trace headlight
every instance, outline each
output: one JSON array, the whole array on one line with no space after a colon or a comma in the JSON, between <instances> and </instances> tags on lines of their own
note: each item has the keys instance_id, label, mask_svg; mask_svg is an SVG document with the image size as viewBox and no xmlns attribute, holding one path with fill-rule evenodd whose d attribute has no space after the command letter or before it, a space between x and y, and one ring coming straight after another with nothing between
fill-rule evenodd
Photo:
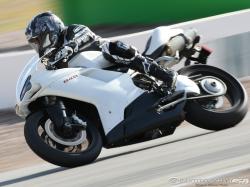
<instances>
[{"instance_id":1,"label":"headlight","mask_svg":"<svg viewBox=\"0 0 250 187\"><path fill-rule=\"evenodd\" d=\"M30 81L31 77L31 75L29 75L26 80L22 89L20 96L20 98L21 102L26 92L30 90L32 86Z\"/></svg>"}]
</instances>

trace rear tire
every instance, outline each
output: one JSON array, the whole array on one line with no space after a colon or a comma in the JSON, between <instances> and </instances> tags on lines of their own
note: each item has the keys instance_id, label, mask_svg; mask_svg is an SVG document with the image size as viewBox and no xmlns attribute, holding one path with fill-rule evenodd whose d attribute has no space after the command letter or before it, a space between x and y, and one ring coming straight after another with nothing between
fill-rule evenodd
<instances>
[{"instance_id":1,"label":"rear tire","mask_svg":"<svg viewBox=\"0 0 250 187\"><path fill-rule=\"evenodd\" d=\"M92 124L88 122L87 129L87 135L92 139L86 150L82 152L65 152L61 150L52 147L45 143L42 137L38 132L38 128L47 118L43 112L39 111L32 114L27 118L24 129L24 133L26 141L29 146L38 156L47 161L53 164L58 165L64 167L74 167L84 165L93 162L97 158L101 151L102 147L102 140L100 135L96 127Z\"/></svg>"},{"instance_id":2,"label":"rear tire","mask_svg":"<svg viewBox=\"0 0 250 187\"><path fill-rule=\"evenodd\" d=\"M186 120L190 123L198 127L209 130L220 130L232 127L236 125L243 119L246 114L248 110L248 101L247 103L248 98L245 90L241 83L238 80L228 73L218 68L212 66L204 65L194 65L188 66L183 68L179 70L179 74L188 76L192 76L196 75L201 74L205 76L213 76L218 78L224 82L227 87L227 91L226 95L229 97L232 102L232 106L230 109L221 111L216 111L209 110L205 108L196 100L191 100L187 102L185 109L187 113L186 116Z\"/></svg>"}]
</instances>

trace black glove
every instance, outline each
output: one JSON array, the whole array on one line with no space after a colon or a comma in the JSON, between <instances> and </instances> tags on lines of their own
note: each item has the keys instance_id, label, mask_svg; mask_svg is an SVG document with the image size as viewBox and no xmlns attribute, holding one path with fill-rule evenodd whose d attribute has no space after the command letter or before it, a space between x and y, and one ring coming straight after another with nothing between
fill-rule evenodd
<instances>
[{"instance_id":1,"label":"black glove","mask_svg":"<svg viewBox=\"0 0 250 187\"><path fill-rule=\"evenodd\" d=\"M49 61L50 65L54 65L58 62L60 61L65 62L67 62L68 58L73 55L73 53L79 52L78 51L78 46L76 42L72 41L73 42L70 42L63 46L58 50L50 55Z\"/></svg>"},{"instance_id":2,"label":"black glove","mask_svg":"<svg viewBox=\"0 0 250 187\"><path fill-rule=\"evenodd\" d=\"M52 65L56 63L57 62L61 61L62 59L65 63L68 59L74 52L72 48L68 46L64 46L60 48L56 53L53 60L55 62L51 62Z\"/></svg>"}]
</instances>

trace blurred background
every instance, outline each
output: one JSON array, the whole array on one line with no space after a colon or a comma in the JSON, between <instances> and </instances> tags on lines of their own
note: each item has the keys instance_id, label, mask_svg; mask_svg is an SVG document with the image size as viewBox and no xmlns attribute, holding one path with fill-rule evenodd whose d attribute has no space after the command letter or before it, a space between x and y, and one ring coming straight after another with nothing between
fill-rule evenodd
<instances>
[{"instance_id":1,"label":"blurred background","mask_svg":"<svg viewBox=\"0 0 250 187\"><path fill-rule=\"evenodd\" d=\"M138 0L128 0L124 1L110 0L106 1L92 0L33 0L34 1L26 0L0 0L0 52L4 52L12 50L29 49L24 36L24 29L33 16L41 12L50 10L55 13L64 20L66 24L79 23L89 26L94 32L104 37L115 36L150 29L159 25L166 25L219 14L250 8L250 1L244 0L221 0L217 1L213 0L185 0L187 1L181 0L156 0L152 1Z\"/></svg>"}]
</instances>

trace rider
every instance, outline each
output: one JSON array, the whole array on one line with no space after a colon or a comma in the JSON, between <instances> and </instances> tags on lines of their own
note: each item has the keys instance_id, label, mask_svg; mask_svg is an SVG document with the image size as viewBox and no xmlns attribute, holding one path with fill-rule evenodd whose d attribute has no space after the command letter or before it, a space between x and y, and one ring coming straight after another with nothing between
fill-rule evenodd
<instances>
[{"instance_id":1,"label":"rider","mask_svg":"<svg viewBox=\"0 0 250 187\"><path fill-rule=\"evenodd\" d=\"M59 68L67 67L67 61L71 59L76 54L83 51L89 51L91 50L102 51L104 57L111 62L127 66L128 67L139 72L153 76L158 79L163 81L169 90L174 90L177 74L175 71L168 69L164 69L152 60L141 55L135 47L127 45L120 41L116 41L112 42L104 39L96 35L87 27L83 25L75 24L64 26L64 23L54 14L50 12L44 12L34 17L27 26L25 34L29 44L41 57L49 52L52 48L56 48L55 52L49 53L49 63Z\"/></svg>"}]
</instances>

